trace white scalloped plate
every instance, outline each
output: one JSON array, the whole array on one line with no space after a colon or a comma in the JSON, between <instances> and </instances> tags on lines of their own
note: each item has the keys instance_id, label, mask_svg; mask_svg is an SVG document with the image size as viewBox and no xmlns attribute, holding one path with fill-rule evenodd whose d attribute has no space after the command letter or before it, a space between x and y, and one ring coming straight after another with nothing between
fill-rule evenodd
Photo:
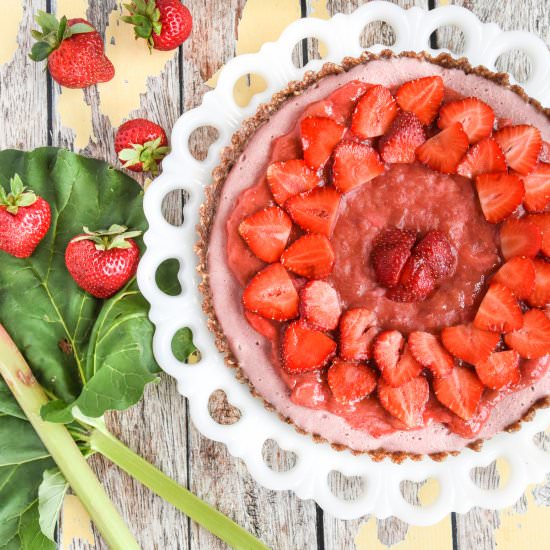
<instances>
[{"instance_id":1,"label":"white scalloped plate","mask_svg":"<svg viewBox=\"0 0 550 550\"><path fill-rule=\"evenodd\" d=\"M362 50L358 39L366 24L375 21L385 21L395 29L396 41L391 49L397 52L409 50L439 53L429 47L429 37L434 30L444 25L455 25L463 31L465 38L465 55L473 66L484 65L493 70L495 61L501 53L514 49L523 50L530 58L533 68L530 79L523 85L527 93L546 105L550 105L550 52L541 40L526 32L502 32L496 24L483 24L471 12L459 7L440 8L428 12L418 8L404 10L387 2L370 2L349 15L339 14L327 21L312 18L295 21L283 33L277 42L264 44L259 53L239 56L229 62L221 73L216 89L205 95L201 106L182 115L172 131L172 152L163 162L163 173L146 192L144 208L150 226L144 237L147 248L138 269L139 287L151 305L150 318L155 325L154 352L161 367L178 381L178 391L188 398L192 421L205 436L226 444L231 454L244 460L252 476L261 484L271 489L292 490L302 499L313 499L327 512L338 518L350 519L373 513L378 519L394 515L409 523L421 525L433 524L451 512L465 512L474 506L497 508L513 505L529 483L540 482L550 470L550 456L534 444L533 436L550 425L550 409L542 410L516 433L502 433L485 443L480 453L468 449L439 463L427 458L418 462L407 461L399 465L388 461L374 462L367 456L335 451L327 444L317 444L280 420L277 414L265 410L261 401L252 396L247 386L238 382L216 348L201 308L201 296L198 290L197 258L193 252L200 205L221 151L243 120L255 112L259 104L267 101L291 80L300 80L306 70L318 70L325 61L340 62L345 56L359 56ZM507 484L499 490L483 490L473 483L470 474L471 468L487 466L499 457L507 460L511 473ZM418 482L433 477L439 482L440 491L435 503L425 507L413 506L404 500L400 488L403 479ZM177 330L186 326L192 329L195 341L202 354L202 361L195 365L184 365L173 356L170 343ZM366 492L355 501L342 501L329 490L328 475L333 469L347 476L361 476L365 482ZM221 426L208 413L208 397L217 389L224 390L230 402L241 410L242 418L232 426ZM297 453L296 467L286 472L275 472L266 465L262 457L262 446L267 439L275 439L281 448ZM172 258L180 261L179 280L184 291L178 296L166 296L155 284L155 271L163 261ZM328 55L300 69L295 67L291 58L294 45L306 37L316 37L328 47ZM234 83L242 76L251 73L261 74L267 83L267 89L254 97L248 107L240 108L233 99ZM195 129L207 125L215 127L220 134L204 161L197 161L189 151L188 139ZM168 224L161 212L163 198L172 190L184 190L190 195L184 207L184 224L178 227ZM376 52L387 47L378 45L370 49Z\"/></svg>"}]
</instances>

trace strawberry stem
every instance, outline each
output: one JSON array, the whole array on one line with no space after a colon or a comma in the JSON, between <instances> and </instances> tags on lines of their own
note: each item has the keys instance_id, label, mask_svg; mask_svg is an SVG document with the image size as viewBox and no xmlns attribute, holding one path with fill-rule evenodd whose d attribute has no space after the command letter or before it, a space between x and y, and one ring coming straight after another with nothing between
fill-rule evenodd
<instances>
[{"instance_id":1,"label":"strawberry stem","mask_svg":"<svg viewBox=\"0 0 550 550\"><path fill-rule=\"evenodd\" d=\"M158 175L159 171L159 163L166 155L171 150L168 146L160 146L162 137L159 137L154 140L146 142L143 144L131 144L131 147L121 150L118 154L119 159L124 162L123 166L127 168L135 165L141 163L143 171L149 171L154 175Z\"/></svg>"},{"instance_id":2,"label":"strawberry stem","mask_svg":"<svg viewBox=\"0 0 550 550\"><path fill-rule=\"evenodd\" d=\"M160 35L162 29L162 25L160 21L160 10L157 8L155 0L134 0L129 4L124 4L130 15L121 17L123 21L134 25L134 30L136 39L142 38L146 40L150 53L154 47L153 34Z\"/></svg>"},{"instance_id":3,"label":"strawberry stem","mask_svg":"<svg viewBox=\"0 0 550 550\"><path fill-rule=\"evenodd\" d=\"M131 246L129 239L140 236L142 232L138 230L130 230L129 232L127 227L116 224L112 224L109 229L103 229L95 231L91 231L87 226L83 228L84 234L78 236L72 239L72 242L77 242L87 240L94 242L97 250L109 250L117 248L124 249L130 248Z\"/></svg>"},{"instance_id":4,"label":"strawberry stem","mask_svg":"<svg viewBox=\"0 0 550 550\"><path fill-rule=\"evenodd\" d=\"M0 206L5 206L7 211L11 214L16 215L20 207L26 207L30 206L36 202L37 196L31 191L25 191L25 187L19 175L15 174L13 178L10 179L10 193L6 194L4 188L0 185Z\"/></svg>"}]
</instances>

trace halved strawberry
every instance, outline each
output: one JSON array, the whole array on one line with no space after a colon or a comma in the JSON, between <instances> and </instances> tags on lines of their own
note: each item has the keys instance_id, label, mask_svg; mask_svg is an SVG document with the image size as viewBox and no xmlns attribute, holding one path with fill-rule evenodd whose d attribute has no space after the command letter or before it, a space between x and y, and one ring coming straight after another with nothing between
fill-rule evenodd
<instances>
[{"instance_id":1,"label":"halved strawberry","mask_svg":"<svg viewBox=\"0 0 550 550\"><path fill-rule=\"evenodd\" d=\"M429 139L416 150L416 156L418 160L433 169L445 173L454 173L464 155L468 149L468 139L460 123L454 123Z\"/></svg>"},{"instance_id":2,"label":"halved strawberry","mask_svg":"<svg viewBox=\"0 0 550 550\"><path fill-rule=\"evenodd\" d=\"M528 300L529 304L535 307L542 307L550 305L550 263L547 262L541 259L535 259L533 263L535 270L534 286L531 294L529 295Z\"/></svg>"},{"instance_id":3,"label":"halved strawberry","mask_svg":"<svg viewBox=\"0 0 550 550\"><path fill-rule=\"evenodd\" d=\"M515 256L521 256L532 257L536 256L540 249L542 244L542 233L539 227L525 218L509 218L500 226L500 240L501 252L505 259L509 259Z\"/></svg>"},{"instance_id":4,"label":"halved strawberry","mask_svg":"<svg viewBox=\"0 0 550 550\"><path fill-rule=\"evenodd\" d=\"M421 375L397 387L394 387L388 384L383 380L379 380L378 391L378 396L380 403L390 414L403 422L407 427L412 428L419 427L424 425L423 415L429 398L429 385L426 379Z\"/></svg>"},{"instance_id":5,"label":"halved strawberry","mask_svg":"<svg viewBox=\"0 0 550 550\"><path fill-rule=\"evenodd\" d=\"M297 159L272 163L267 170L267 181L275 200L279 205L283 206L287 199L298 194L312 189L320 183L319 177L313 171L308 168L303 160Z\"/></svg>"},{"instance_id":6,"label":"halved strawberry","mask_svg":"<svg viewBox=\"0 0 550 550\"><path fill-rule=\"evenodd\" d=\"M519 257L513 257L504 264L496 273L491 280L492 283L500 283L509 288L520 301L529 297L533 291L535 282L535 269L534 264L531 258Z\"/></svg>"},{"instance_id":7,"label":"halved strawberry","mask_svg":"<svg viewBox=\"0 0 550 550\"><path fill-rule=\"evenodd\" d=\"M281 262L283 266L297 274L310 279L320 279L329 275L333 269L334 261L334 253L332 247L328 238L324 235L313 233L304 236L295 241L284 251L281 257Z\"/></svg>"},{"instance_id":8,"label":"halved strawberry","mask_svg":"<svg viewBox=\"0 0 550 550\"><path fill-rule=\"evenodd\" d=\"M375 85L368 90L359 100L352 116L351 129L354 134L362 139L367 139L380 136L386 133L398 112L398 108L395 100L390 91L385 87L381 85Z\"/></svg>"},{"instance_id":9,"label":"halved strawberry","mask_svg":"<svg viewBox=\"0 0 550 550\"><path fill-rule=\"evenodd\" d=\"M471 147L461 161L456 170L458 174L471 179L479 175L487 173L506 172L507 168L506 160L500 147L493 138L485 138L480 141Z\"/></svg>"},{"instance_id":10,"label":"halved strawberry","mask_svg":"<svg viewBox=\"0 0 550 550\"><path fill-rule=\"evenodd\" d=\"M486 361L500 341L500 335L496 333L483 330L477 328L471 324L446 327L442 330L441 339L446 349L454 356L473 365L478 361Z\"/></svg>"},{"instance_id":11,"label":"halved strawberry","mask_svg":"<svg viewBox=\"0 0 550 550\"><path fill-rule=\"evenodd\" d=\"M371 358L373 342L380 330L375 326L376 320L375 315L371 311L364 308L349 309L341 316L339 329L340 337L340 356L344 359L351 361L363 361Z\"/></svg>"},{"instance_id":12,"label":"halved strawberry","mask_svg":"<svg viewBox=\"0 0 550 550\"><path fill-rule=\"evenodd\" d=\"M541 311L537 309L533 309L526 312L523 317L523 327L505 335L505 341L508 346L516 351L524 358L529 359L533 359L542 357L550 352L550 319Z\"/></svg>"},{"instance_id":13,"label":"halved strawberry","mask_svg":"<svg viewBox=\"0 0 550 550\"><path fill-rule=\"evenodd\" d=\"M328 283L324 281L309 281L303 288L300 293L300 307L303 318L310 327L320 330L333 330L337 327L341 312L341 308L337 291Z\"/></svg>"},{"instance_id":14,"label":"halved strawberry","mask_svg":"<svg viewBox=\"0 0 550 550\"><path fill-rule=\"evenodd\" d=\"M334 151L334 162L332 168L333 184L340 192L345 193L365 183L370 181L384 172L385 167L381 161L377 151L368 145L349 140L344 140L337 145Z\"/></svg>"},{"instance_id":15,"label":"halved strawberry","mask_svg":"<svg viewBox=\"0 0 550 550\"><path fill-rule=\"evenodd\" d=\"M438 280L450 276L454 272L455 264L455 259L450 242L443 232L436 230L429 230L416 246L414 250L414 255L421 257L430 269L435 279Z\"/></svg>"},{"instance_id":16,"label":"halved strawberry","mask_svg":"<svg viewBox=\"0 0 550 550\"><path fill-rule=\"evenodd\" d=\"M304 153L304 160L307 165L316 171L325 165L331 156L334 148L342 138L346 130L345 126L342 125L329 118L321 117L307 117L301 121L300 128L302 145Z\"/></svg>"},{"instance_id":17,"label":"halved strawberry","mask_svg":"<svg viewBox=\"0 0 550 550\"><path fill-rule=\"evenodd\" d=\"M285 268L279 263L275 263L268 266L254 276L245 289L243 293L243 304L246 309L267 318L280 321L292 319L298 315L298 294L290 277Z\"/></svg>"},{"instance_id":18,"label":"halved strawberry","mask_svg":"<svg viewBox=\"0 0 550 550\"><path fill-rule=\"evenodd\" d=\"M392 375L398 364L405 341L403 335L398 330L387 330L378 334L373 346L373 356L385 380L392 385L396 386L400 385L399 381L394 381Z\"/></svg>"},{"instance_id":19,"label":"halved strawberry","mask_svg":"<svg viewBox=\"0 0 550 550\"><path fill-rule=\"evenodd\" d=\"M448 375L452 370L454 366L454 361L450 354L444 349L435 335L425 332L415 331L410 333L408 341L411 352L415 359L423 366L431 370L435 377L443 377Z\"/></svg>"},{"instance_id":20,"label":"halved strawberry","mask_svg":"<svg viewBox=\"0 0 550 550\"><path fill-rule=\"evenodd\" d=\"M489 287L481 303L474 319L474 325L479 329L497 332L509 332L521 328L523 322L521 309L512 291L502 284L498 283L493 283Z\"/></svg>"},{"instance_id":21,"label":"halved strawberry","mask_svg":"<svg viewBox=\"0 0 550 550\"><path fill-rule=\"evenodd\" d=\"M520 178L514 175L503 173L481 174L475 178L475 182L479 199L483 213L487 221L494 223L498 223L511 215L522 202L524 195L524 187Z\"/></svg>"},{"instance_id":22,"label":"halved strawberry","mask_svg":"<svg viewBox=\"0 0 550 550\"><path fill-rule=\"evenodd\" d=\"M387 163L413 163L416 159L415 150L426 141L426 136L424 128L421 122L414 113L406 111L400 111L387 132L380 140L378 147L382 158Z\"/></svg>"},{"instance_id":23,"label":"halved strawberry","mask_svg":"<svg viewBox=\"0 0 550 550\"><path fill-rule=\"evenodd\" d=\"M239 233L252 251L258 258L268 263L279 261L280 256L285 248L292 228L292 222L286 213L278 207L274 206L263 209L245 218L240 224L238 228Z\"/></svg>"},{"instance_id":24,"label":"halved strawberry","mask_svg":"<svg viewBox=\"0 0 550 550\"><path fill-rule=\"evenodd\" d=\"M434 379L433 384L436 397L441 403L462 419L467 420L474 416L478 408L484 389L483 385L474 371L466 367L456 366L449 375L443 378Z\"/></svg>"},{"instance_id":25,"label":"halved strawberry","mask_svg":"<svg viewBox=\"0 0 550 550\"><path fill-rule=\"evenodd\" d=\"M389 228L380 233L376 239L371 254L371 260L379 283L386 288L390 288L397 285L403 268L411 254L411 250L416 240L416 234L411 231L394 228Z\"/></svg>"},{"instance_id":26,"label":"halved strawberry","mask_svg":"<svg viewBox=\"0 0 550 550\"><path fill-rule=\"evenodd\" d=\"M398 302L420 302L426 299L435 288L436 280L430 267L426 261L419 255L415 251L406 262L401 272L398 286L389 289L385 296L389 299Z\"/></svg>"},{"instance_id":27,"label":"halved strawberry","mask_svg":"<svg viewBox=\"0 0 550 550\"><path fill-rule=\"evenodd\" d=\"M288 372L292 374L298 374L317 370L323 368L333 357L336 351L337 343L326 334L320 331L309 328L301 321L295 321L288 325L284 333L282 343L282 352L283 368Z\"/></svg>"},{"instance_id":28,"label":"halved strawberry","mask_svg":"<svg viewBox=\"0 0 550 550\"><path fill-rule=\"evenodd\" d=\"M502 388L516 384L520 381L521 374L519 366L520 356L515 350L508 350L506 351L492 353L486 360L477 362L475 366L476 373L483 384L491 389L498 390Z\"/></svg>"},{"instance_id":29,"label":"halved strawberry","mask_svg":"<svg viewBox=\"0 0 550 550\"><path fill-rule=\"evenodd\" d=\"M536 225L540 228L542 235L541 251L545 256L550 257L550 213L540 213L538 214L531 214L525 217L525 220Z\"/></svg>"},{"instance_id":30,"label":"halved strawberry","mask_svg":"<svg viewBox=\"0 0 550 550\"><path fill-rule=\"evenodd\" d=\"M543 141L540 154L539 155L539 161L542 163L550 163L550 142Z\"/></svg>"},{"instance_id":31,"label":"halved strawberry","mask_svg":"<svg viewBox=\"0 0 550 550\"><path fill-rule=\"evenodd\" d=\"M537 162L542 146L542 140L540 132L537 128L527 125L517 125L515 126L507 126L494 133L494 138L501 148L505 156L508 166L520 174L525 175L530 173L534 168Z\"/></svg>"},{"instance_id":32,"label":"halved strawberry","mask_svg":"<svg viewBox=\"0 0 550 550\"><path fill-rule=\"evenodd\" d=\"M550 204L550 164L546 163L539 163L531 173L523 177L523 181L525 189L524 205L527 210L531 212L535 212L544 211Z\"/></svg>"},{"instance_id":33,"label":"halved strawberry","mask_svg":"<svg viewBox=\"0 0 550 550\"><path fill-rule=\"evenodd\" d=\"M478 141L491 135L494 126L495 116L491 107L479 99L472 97L467 98L447 103L440 109L438 123L439 128L446 128L457 122L461 123L470 143L477 143Z\"/></svg>"},{"instance_id":34,"label":"halved strawberry","mask_svg":"<svg viewBox=\"0 0 550 550\"><path fill-rule=\"evenodd\" d=\"M341 196L333 187L326 186L316 188L310 191L296 195L288 199L285 204L285 208L295 222L303 229L310 232L323 234L329 236L336 218Z\"/></svg>"},{"instance_id":35,"label":"halved strawberry","mask_svg":"<svg viewBox=\"0 0 550 550\"><path fill-rule=\"evenodd\" d=\"M401 109L414 113L424 125L429 125L435 118L443 100L444 90L444 84L441 76L429 76L404 83L398 90L396 94L396 99Z\"/></svg>"},{"instance_id":36,"label":"halved strawberry","mask_svg":"<svg viewBox=\"0 0 550 550\"><path fill-rule=\"evenodd\" d=\"M330 388L335 399L341 403L346 404L353 404L363 399L375 390L377 383L377 376L374 369L366 365L358 363L335 359L329 368L327 374L327 380Z\"/></svg>"}]
</instances>

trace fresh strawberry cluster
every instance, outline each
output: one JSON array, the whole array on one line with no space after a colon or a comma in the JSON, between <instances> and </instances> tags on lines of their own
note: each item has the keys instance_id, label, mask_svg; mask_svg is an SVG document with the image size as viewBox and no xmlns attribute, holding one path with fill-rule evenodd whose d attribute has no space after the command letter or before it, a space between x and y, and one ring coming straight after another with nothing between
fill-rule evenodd
<instances>
[{"instance_id":1,"label":"fresh strawberry cluster","mask_svg":"<svg viewBox=\"0 0 550 550\"><path fill-rule=\"evenodd\" d=\"M459 421L473 424L484 414L481 405L485 391L513 391L522 381L522 359L536 359L550 353L550 211L550 168L539 130L529 125L499 125L491 107L475 97L444 102L445 90L441 77L431 76L405 83L394 93L384 86L352 81L336 92L349 101L340 101L337 111L320 102L299 121L303 157L271 164L266 175L274 203L242 220L238 231L256 256L269 264L252 278L242 294L246 317L265 334L278 334L278 328L267 329L258 320L280 322L281 364L286 372L293 375L317 371L325 378L335 401L350 406L372 395L405 429L424 426L428 404L434 398ZM440 335L415 330L407 335L378 326L375 313L362 307L343 311L337 291L328 280L336 260L330 237L343 196L376 179L390 163L422 163L432 170L473 180L486 221L498 224L503 264L490 278L473 323L444 328ZM442 279L453 275L457 258L447 236L434 229L422 235L408 229L386 228L374 242L370 259L378 281L392 301L423 301Z\"/></svg>"}]
</instances>

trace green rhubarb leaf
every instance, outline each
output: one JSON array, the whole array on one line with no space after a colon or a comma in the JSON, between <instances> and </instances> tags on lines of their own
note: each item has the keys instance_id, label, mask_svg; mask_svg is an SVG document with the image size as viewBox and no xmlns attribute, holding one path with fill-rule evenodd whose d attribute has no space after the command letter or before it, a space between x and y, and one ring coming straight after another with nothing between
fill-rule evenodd
<instances>
[{"instance_id":1,"label":"green rhubarb leaf","mask_svg":"<svg viewBox=\"0 0 550 550\"><path fill-rule=\"evenodd\" d=\"M38 501L39 523L42 532L49 540L54 541L54 537L55 529L64 498L68 488L68 483L58 468L44 471L43 480L38 490Z\"/></svg>"}]
</instances>

